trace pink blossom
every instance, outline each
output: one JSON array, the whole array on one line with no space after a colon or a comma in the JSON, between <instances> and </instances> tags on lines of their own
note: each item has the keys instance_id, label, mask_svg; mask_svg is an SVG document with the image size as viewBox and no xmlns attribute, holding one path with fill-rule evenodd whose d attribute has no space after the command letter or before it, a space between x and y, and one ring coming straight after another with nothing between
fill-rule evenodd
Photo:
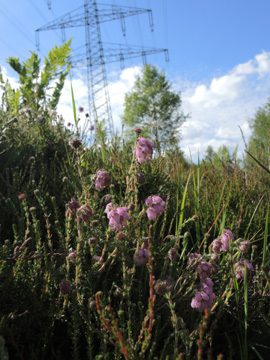
<instances>
[{"instance_id":1,"label":"pink blossom","mask_svg":"<svg viewBox=\"0 0 270 360\"><path fill-rule=\"evenodd\" d=\"M78 112L82 113L84 110L84 109L81 105L78 109Z\"/></svg>"},{"instance_id":2,"label":"pink blossom","mask_svg":"<svg viewBox=\"0 0 270 360\"><path fill-rule=\"evenodd\" d=\"M190 266L195 266L193 265L198 264L199 261L202 257L202 255L197 253L190 253L188 262Z\"/></svg>"},{"instance_id":3,"label":"pink blossom","mask_svg":"<svg viewBox=\"0 0 270 360\"><path fill-rule=\"evenodd\" d=\"M210 308L213 306L216 296L213 291L213 283L211 279L210 278L206 278L206 279L202 281L199 290L195 295L191 302L191 307L201 312L202 311Z\"/></svg>"},{"instance_id":4,"label":"pink blossom","mask_svg":"<svg viewBox=\"0 0 270 360\"><path fill-rule=\"evenodd\" d=\"M108 172L100 170L98 170L96 175L95 184L96 189L102 190L107 186L110 184L111 180L109 175Z\"/></svg>"},{"instance_id":5,"label":"pink blossom","mask_svg":"<svg viewBox=\"0 0 270 360\"><path fill-rule=\"evenodd\" d=\"M221 239L215 239L210 246L212 247L212 249L215 253L219 253L221 250L223 244L222 243Z\"/></svg>"},{"instance_id":6,"label":"pink blossom","mask_svg":"<svg viewBox=\"0 0 270 360\"><path fill-rule=\"evenodd\" d=\"M172 248L168 251L168 256L171 262L175 262L178 256L178 253L176 249Z\"/></svg>"},{"instance_id":7,"label":"pink blossom","mask_svg":"<svg viewBox=\"0 0 270 360\"><path fill-rule=\"evenodd\" d=\"M78 218L82 219L85 223L86 222L92 217L92 211L89 205L87 204L82 205L77 211L77 214Z\"/></svg>"},{"instance_id":8,"label":"pink blossom","mask_svg":"<svg viewBox=\"0 0 270 360\"><path fill-rule=\"evenodd\" d=\"M250 248L251 244L249 240L245 240L247 241L243 241L239 243L239 251L243 253L247 252Z\"/></svg>"},{"instance_id":9,"label":"pink blossom","mask_svg":"<svg viewBox=\"0 0 270 360\"><path fill-rule=\"evenodd\" d=\"M73 199L69 202L68 207L68 208L66 212L66 217L68 218L70 216L74 218L76 218L76 213L79 208L80 208L80 204L74 199Z\"/></svg>"},{"instance_id":10,"label":"pink blossom","mask_svg":"<svg viewBox=\"0 0 270 360\"><path fill-rule=\"evenodd\" d=\"M146 249L139 249L138 254L135 253L133 257L134 260L138 266L140 266L145 265L148 261L149 256L148 254L148 250Z\"/></svg>"},{"instance_id":11,"label":"pink blossom","mask_svg":"<svg viewBox=\"0 0 270 360\"><path fill-rule=\"evenodd\" d=\"M199 275L201 280L207 279L210 274L211 274L212 270L212 265L209 263L203 260L202 260L198 266Z\"/></svg>"},{"instance_id":12,"label":"pink blossom","mask_svg":"<svg viewBox=\"0 0 270 360\"><path fill-rule=\"evenodd\" d=\"M131 218L129 214L127 212L131 210L127 207L118 207L112 203L110 203L106 206L105 211L109 220L109 224L111 228L111 230L116 231L114 230L119 230L123 227L127 227L127 221Z\"/></svg>"},{"instance_id":13,"label":"pink blossom","mask_svg":"<svg viewBox=\"0 0 270 360\"><path fill-rule=\"evenodd\" d=\"M72 290L70 282L68 280L64 279L64 281L63 279L59 285L59 289L61 293L65 295L70 294Z\"/></svg>"},{"instance_id":14,"label":"pink blossom","mask_svg":"<svg viewBox=\"0 0 270 360\"><path fill-rule=\"evenodd\" d=\"M94 129L94 125L91 125L89 129L91 131L95 130Z\"/></svg>"},{"instance_id":15,"label":"pink blossom","mask_svg":"<svg viewBox=\"0 0 270 360\"><path fill-rule=\"evenodd\" d=\"M161 197L155 195L148 198L147 198L145 202L148 208L147 213L148 218L151 220L155 221L165 210L166 203L165 202Z\"/></svg>"},{"instance_id":16,"label":"pink blossom","mask_svg":"<svg viewBox=\"0 0 270 360\"><path fill-rule=\"evenodd\" d=\"M245 276L245 263L246 265L247 275L252 271L254 271L254 269L253 265L246 260L241 260L235 264L235 268L236 276L237 279L241 279L244 280Z\"/></svg>"},{"instance_id":17,"label":"pink blossom","mask_svg":"<svg viewBox=\"0 0 270 360\"><path fill-rule=\"evenodd\" d=\"M73 250L72 252L72 248L69 253L68 258L72 263L75 263L76 257L77 259L77 255Z\"/></svg>"},{"instance_id":18,"label":"pink blossom","mask_svg":"<svg viewBox=\"0 0 270 360\"><path fill-rule=\"evenodd\" d=\"M153 151L153 150L155 147L155 146L152 142L145 138L142 137L138 139L136 146L136 156L139 163L141 164L152 159Z\"/></svg>"}]
</instances>

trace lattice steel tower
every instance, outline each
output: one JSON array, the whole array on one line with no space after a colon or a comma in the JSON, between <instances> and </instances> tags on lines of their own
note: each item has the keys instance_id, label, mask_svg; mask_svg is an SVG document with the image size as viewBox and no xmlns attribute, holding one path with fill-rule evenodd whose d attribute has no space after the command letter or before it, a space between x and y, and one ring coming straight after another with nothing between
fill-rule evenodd
<instances>
[{"instance_id":1,"label":"lattice steel tower","mask_svg":"<svg viewBox=\"0 0 270 360\"><path fill-rule=\"evenodd\" d=\"M62 33L62 40L65 41L65 28L80 27L85 26L85 49L83 54L79 53L71 57L73 66L76 64L85 64L87 69L88 93L89 111L92 120L99 119L105 119L107 129L111 135L114 130L113 121L110 103L106 70L106 63L120 61L121 67L124 68L124 59L128 59L140 56L142 56L144 64L146 61L146 55L162 52L165 52L165 58L168 62L168 50L145 47L123 45L119 44L108 44L102 42L101 34L100 23L120 19L122 31L124 35L126 30L125 23L125 17L148 13L151 30L153 30L152 10L132 7L103 4L99 4L94 0L84 0L84 5L51 22L36 30L36 42L38 50L39 48L39 31L61 29Z\"/></svg>"}]
</instances>

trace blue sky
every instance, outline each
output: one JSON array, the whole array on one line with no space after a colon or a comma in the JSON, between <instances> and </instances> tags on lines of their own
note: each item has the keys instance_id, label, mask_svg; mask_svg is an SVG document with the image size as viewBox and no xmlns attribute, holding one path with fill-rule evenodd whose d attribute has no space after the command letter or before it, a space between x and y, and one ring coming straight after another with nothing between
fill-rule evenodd
<instances>
[{"instance_id":1,"label":"blue sky","mask_svg":"<svg viewBox=\"0 0 270 360\"><path fill-rule=\"evenodd\" d=\"M100 3L148 8L153 10L154 32L150 31L147 13L126 19L126 37L122 35L120 21L101 24L102 42L110 42L146 46L169 49L170 62L165 62L163 53L147 57L149 62L164 70L174 89L181 92L183 111L191 115L183 126L181 146L187 155L197 156L198 151L202 157L207 146L212 145L216 151L222 144L228 145L232 151L239 143L239 156L244 148L238 125L242 128L247 138L250 134L248 120L253 117L257 109L266 102L270 95L270 24L269 20L270 0L113 0L101 0ZM0 0L0 64L5 75L14 83L16 76L8 67L6 60L8 56L18 56L22 61L27 58L30 50L35 52L35 30L63 15L83 5L83 0L51 0L51 10L48 9L47 0ZM125 92L129 91L134 82L134 76L139 73L143 59L139 58L131 61L125 61L125 69L121 71L120 64L116 63L107 67L111 105L115 122L119 127ZM78 70L73 72L73 84L77 104L87 107L87 86L85 73ZM40 32L40 56L45 55L56 44L61 45L61 30ZM67 81L58 110L62 113L67 121L72 120L70 86ZM66 39L73 37L73 48L84 44L84 28L73 28L66 31Z\"/></svg>"}]
</instances>

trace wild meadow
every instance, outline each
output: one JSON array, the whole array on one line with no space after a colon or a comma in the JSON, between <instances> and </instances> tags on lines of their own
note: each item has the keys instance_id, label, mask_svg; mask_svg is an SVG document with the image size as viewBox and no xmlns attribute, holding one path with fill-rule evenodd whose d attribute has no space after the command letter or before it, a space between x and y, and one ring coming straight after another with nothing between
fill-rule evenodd
<instances>
[{"instance_id":1,"label":"wild meadow","mask_svg":"<svg viewBox=\"0 0 270 360\"><path fill-rule=\"evenodd\" d=\"M177 148L161 152L153 141L143 136L140 128L134 129L134 141L115 135L109 141L100 121L88 125L83 136L79 121L87 124L88 116L83 109L74 107L75 125L65 126L62 117L44 103L40 91L38 101L33 101L25 95L23 104L16 100L16 93L3 85L4 89L0 114L0 359L108 359L215 359L267 359L269 354L270 317L269 196L269 174L257 163L246 160L240 164L237 158L230 157L195 163L185 160Z\"/></svg>"}]
</instances>

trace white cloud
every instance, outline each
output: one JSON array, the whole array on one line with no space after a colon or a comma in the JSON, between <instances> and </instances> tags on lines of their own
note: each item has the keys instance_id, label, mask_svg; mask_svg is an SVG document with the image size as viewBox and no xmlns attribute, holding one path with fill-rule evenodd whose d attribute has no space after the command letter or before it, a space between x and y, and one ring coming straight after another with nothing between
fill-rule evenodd
<instances>
[{"instance_id":1,"label":"white cloud","mask_svg":"<svg viewBox=\"0 0 270 360\"><path fill-rule=\"evenodd\" d=\"M182 139L180 145L189 159L191 153L195 162L199 151L201 159L208 145L211 145L216 152L220 146L225 145L229 147L232 152L239 143L239 157L243 151L244 145L239 127L241 127L247 141L251 132L247 121L254 116L257 109L266 102L270 94L270 52L263 51L247 62L237 65L227 73L200 83L191 82L180 78L171 80L173 87L176 91L181 91L182 105L184 113L191 115L182 127ZM136 76L140 73L142 67L136 66L119 71L115 71L108 74L108 83L110 100L115 126L119 131L121 126L121 116L124 110L124 97L134 84ZM88 112L88 91L86 75L77 71L73 73L72 84L77 108L82 105ZM58 107L58 112L63 115L66 122L73 122L73 116L71 92L71 82L67 80L64 87ZM10 81L14 88L18 86L15 78L9 75L6 69L2 68L4 74Z\"/></svg>"},{"instance_id":2,"label":"white cloud","mask_svg":"<svg viewBox=\"0 0 270 360\"><path fill-rule=\"evenodd\" d=\"M252 118L255 114L257 109L266 102L270 94L270 88L269 84L270 76L270 54L264 51L245 63L239 64L226 74L222 76L214 78L207 83L194 84L185 82L185 89L182 94L184 112L191 115L182 128L182 140L181 145L187 157L189 157L189 150L196 159L199 150L202 156L208 145L212 145L215 151L223 144L229 147L232 152L239 143L239 149L238 154L241 156L244 146L239 125L241 127L247 140L251 133L248 123L248 119ZM181 79L178 80L181 88Z\"/></svg>"}]
</instances>

